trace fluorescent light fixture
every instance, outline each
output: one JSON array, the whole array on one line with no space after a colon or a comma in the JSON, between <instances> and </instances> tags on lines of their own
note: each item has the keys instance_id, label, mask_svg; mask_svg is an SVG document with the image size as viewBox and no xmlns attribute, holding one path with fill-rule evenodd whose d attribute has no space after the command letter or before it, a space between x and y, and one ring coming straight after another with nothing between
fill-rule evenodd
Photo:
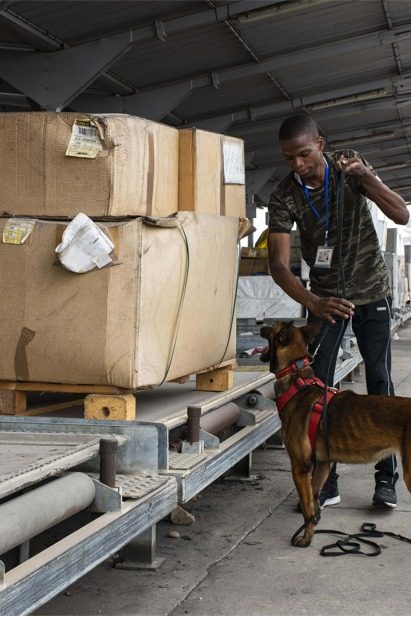
<instances>
[{"instance_id":1,"label":"fluorescent light fixture","mask_svg":"<svg viewBox=\"0 0 411 617\"><path fill-rule=\"evenodd\" d=\"M411 190L411 184L398 186L395 186L390 183L390 189L391 187L393 191L394 190L398 192L401 192L402 190L407 191Z\"/></svg>"},{"instance_id":2,"label":"fluorescent light fixture","mask_svg":"<svg viewBox=\"0 0 411 617\"><path fill-rule=\"evenodd\" d=\"M340 141L336 141L328 140L329 143L334 147L348 146L352 145L382 141L389 139L395 136L394 131L388 131L377 134L371 135L367 135L360 137L354 137L350 139L345 139Z\"/></svg>"},{"instance_id":3,"label":"fluorescent light fixture","mask_svg":"<svg viewBox=\"0 0 411 617\"><path fill-rule=\"evenodd\" d=\"M375 167L378 172L383 171L389 171L402 168L408 167L410 165L406 162L402 162L402 163L389 164L389 165Z\"/></svg>"},{"instance_id":4,"label":"fluorescent light fixture","mask_svg":"<svg viewBox=\"0 0 411 617\"><path fill-rule=\"evenodd\" d=\"M366 92L327 100L316 103L306 105L312 111L316 111L335 107L347 104L350 104L368 100L373 100L382 97L389 96L384 87L379 89L373 90Z\"/></svg>"},{"instance_id":5,"label":"fluorescent light fixture","mask_svg":"<svg viewBox=\"0 0 411 617\"><path fill-rule=\"evenodd\" d=\"M237 19L241 23L252 23L289 13L293 13L322 4L329 2L329 0L303 0L293 1L287 0L283 2L279 2L276 6L261 9L257 9L253 11L239 15Z\"/></svg>"}]
</instances>

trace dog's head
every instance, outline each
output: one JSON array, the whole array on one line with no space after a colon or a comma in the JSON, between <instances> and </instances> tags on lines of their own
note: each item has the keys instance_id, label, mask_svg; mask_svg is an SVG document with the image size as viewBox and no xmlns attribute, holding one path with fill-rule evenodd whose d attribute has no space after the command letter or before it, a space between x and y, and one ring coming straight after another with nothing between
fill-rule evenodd
<instances>
[{"instance_id":1,"label":"dog's head","mask_svg":"<svg viewBox=\"0 0 411 617\"><path fill-rule=\"evenodd\" d=\"M268 348L261 354L260 358L262 362L270 362L270 371L275 373L290 365L297 360L309 355L308 346L315 339L321 328L321 322L315 322L299 328L294 325L293 321L279 321L270 326L263 326L261 329L261 336L269 341Z\"/></svg>"}]
</instances>

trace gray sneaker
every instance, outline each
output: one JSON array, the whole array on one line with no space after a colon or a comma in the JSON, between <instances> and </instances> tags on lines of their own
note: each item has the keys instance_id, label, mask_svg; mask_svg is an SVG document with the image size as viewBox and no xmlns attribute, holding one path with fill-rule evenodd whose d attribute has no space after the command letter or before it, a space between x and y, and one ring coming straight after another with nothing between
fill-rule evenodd
<instances>
[{"instance_id":1,"label":"gray sneaker","mask_svg":"<svg viewBox=\"0 0 411 617\"><path fill-rule=\"evenodd\" d=\"M329 483L329 485L321 491L320 496L320 508L321 510L325 507L338 504L342 501L341 500L337 483Z\"/></svg>"},{"instance_id":2,"label":"gray sneaker","mask_svg":"<svg viewBox=\"0 0 411 617\"><path fill-rule=\"evenodd\" d=\"M376 483L375 492L373 498L373 504L379 506L383 506L387 508L397 508L397 498L395 490L395 484L385 480L381 480Z\"/></svg>"}]
</instances>

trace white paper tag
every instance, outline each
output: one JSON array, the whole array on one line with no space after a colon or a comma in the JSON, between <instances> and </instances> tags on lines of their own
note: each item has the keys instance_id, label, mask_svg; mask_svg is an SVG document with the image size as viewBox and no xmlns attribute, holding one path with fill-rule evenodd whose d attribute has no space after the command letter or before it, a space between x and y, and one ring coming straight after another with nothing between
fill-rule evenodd
<instances>
[{"instance_id":1,"label":"white paper tag","mask_svg":"<svg viewBox=\"0 0 411 617\"><path fill-rule=\"evenodd\" d=\"M103 149L98 132L95 126L93 126L90 120L77 120L73 124L71 137L65 154L67 156L83 158L95 158Z\"/></svg>"},{"instance_id":2,"label":"white paper tag","mask_svg":"<svg viewBox=\"0 0 411 617\"><path fill-rule=\"evenodd\" d=\"M24 244L29 237L33 230L35 225L35 220L30 219L11 218L7 222L3 230L3 243L12 244L17 244L19 245Z\"/></svg>"},{"instance_id":3,"label":"white paper tag","mask_svg":"<svg viewBox=\"0 0 411 617\"><path fill-rule=\"evenodd\" d=\"M244 155L244 151L242 142L224 141L223 146L224 183L225 184L238 184L242 185L245 184L245 174Z\"/></svg>"},{"instance_id":4,"label":"white paper tag","mask_svg":"<svg viewBox=\"0 0 411 617\"><path fill-rule=\"evenodd\" d=\"M79 213L69 224L63 233L62 242L56 247L55 251L61 263L67 270L77 273L84 273L97 268L101 268L113 262L113 256L114 245L110 238L101 230L99 226L83 213Z\"/></svg>"}]
</instances>

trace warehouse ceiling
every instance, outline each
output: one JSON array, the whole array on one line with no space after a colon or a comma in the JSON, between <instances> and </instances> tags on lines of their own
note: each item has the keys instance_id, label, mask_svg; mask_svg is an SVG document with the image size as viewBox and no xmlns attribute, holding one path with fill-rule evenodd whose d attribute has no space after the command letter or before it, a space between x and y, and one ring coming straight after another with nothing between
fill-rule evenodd
<instances>
[{"instance_id":1,"label":"warehouse ceiling","mask_svg":"<svg viewBox=\"0 0 411 617\"><path fill-rule=\"evenodd\" d=\"M277 130L283 118L294 111L308 110L318 122L331 150L350 145L360 151L374 166L384 181L411 202L411 0L256 0L252 1L94 0L14 1L0 1L0 107L1 111L55 110L125 113L142 116L179 127L193 126L244 138L246 151L247 189L249 202L266 203L271 190L286 170L276 142Z\"/></svg>"}]
</instances>

